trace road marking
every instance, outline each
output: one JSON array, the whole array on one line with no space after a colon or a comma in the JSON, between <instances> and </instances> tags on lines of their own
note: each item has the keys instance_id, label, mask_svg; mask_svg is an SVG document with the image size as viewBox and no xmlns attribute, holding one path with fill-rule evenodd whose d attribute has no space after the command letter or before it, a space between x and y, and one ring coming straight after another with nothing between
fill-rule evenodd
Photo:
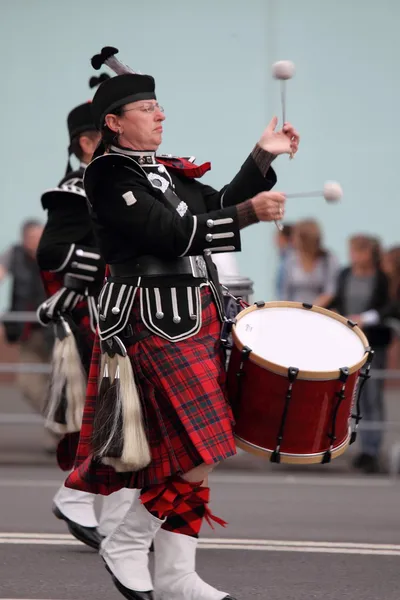
<instances>
[{"instance_id":1,"label":"road marking","mask_svg":"<svg viewBox=\"0 0 400 600\"><path fill-rule=\"evenodd\" d=\"M283 475L250 475L242 473L235 474L227 473L212 473L209 477L211 482L218 484L230 484L235 485L239 484L262 485L289 485L325 487L391 487L400 486L400 479L393 479L379 476L377 477L370 476L365 478L361 477L325 476ZM64 480L54 479L0 479L0 487L17 487L54 488L60 486Z\"/></svg>"},{"instance_id":2,"label":"road marking","mask_svg":"<svg viewBox=\"0 0 400 600\"><path fill-rule=\"evenodd\" d=\"M255 484L268 485L272 484L313 486L362 487L392 487L399 484L399 480L380 476L376 477L353 477L317 475L313 476L297 475L247 475L243 473L236 474L220 473L211 473L209 477L210 482L230 484Z\"/></svg>"},{"instance_id":3,"label":"road marking","mask_svg":"<svg viewBox=\"0 0 400 600\"><path fill-rule=\"evenodd\" d=\"M291 552L316 553L367 555L390 556L400 556L400 544L383 544L338 542L275 540L222 538L200 538L199 543L199 549L238 550L273 552ZM82 546L80 542L68 534L32 533L22 533L0 532L0 544L21 545L77 546Z\"/></svg>"},{"instance_id":4,"label":"road marking","mask_svg":"<svg viewBox=\"0 0 400 600\"><path fill-rule=\"evenodd\" d=\"M282 547L278 546L242 545L228 544L224 545L212 544L206 544L202 545L199 545L199 549L237 550L241 550L273 552L287 552L316 553L339 554L369 555L388 556L400 556L400 551L361 549L322 547L321 548L315 547L286 546Z\"/></svg>"},{"instance_id":5,"label":"road marking","mask_svg":"<svg viewBox=\"0 0 400 600\"><path fill-rule=\"evenodd\" d=\"M41 539L45 540L49 539L49 540L53 539L58 540L72 540L76 539L70 534L50 533L34 533L12 532L0 532L0 538L13 539L27 539L25 540L34 539Z\"/></svg>"}]
</instances>

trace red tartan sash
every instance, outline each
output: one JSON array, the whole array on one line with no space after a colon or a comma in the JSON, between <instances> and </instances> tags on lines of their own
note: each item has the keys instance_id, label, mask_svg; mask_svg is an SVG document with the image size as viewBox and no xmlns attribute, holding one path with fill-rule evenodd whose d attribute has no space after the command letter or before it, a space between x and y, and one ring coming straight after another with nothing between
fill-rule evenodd
<instances>
[{"instance_id":1,"label":"red tartan sash","mask_svg":"<svg viewBox=\"0 0 400 600\"><path fill-rule=\"evenodd\" d=\"M182 174L189 178L200 178L207 172L211 169L211 163L207 162L200 165L196 165L184 158L174 157L157 157L156 155L156 160L171 170Z\"/></svg>"}]
</instances>

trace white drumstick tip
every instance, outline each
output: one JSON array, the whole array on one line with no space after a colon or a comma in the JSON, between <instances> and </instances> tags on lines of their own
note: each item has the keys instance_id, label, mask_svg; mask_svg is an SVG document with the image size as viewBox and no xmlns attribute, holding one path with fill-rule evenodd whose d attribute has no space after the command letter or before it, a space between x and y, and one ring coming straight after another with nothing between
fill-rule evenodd
<instances>
[{"instance_id":1,"label":"white drumstick tip","mask_svg":"<svg viewBox=\"0 0 400 600\"><path fill-rule=\"evenodd\" d=\"M336 182L326 182L324 186L323 193L324 198L328 202L338 202L343 196L343 192L342 188L340 184Z\"/></svg>"},{"instance_id":2,"label":"white drumstick tip","mask_svg":"<svg viewBox=\"0 0 400 600\"><path fill-rule=\"evenodd\" d=\"M295 66L293 62L286 60L282 60L284 61L279 61L274 63L272 67L272 73L274 78L280 80L289 80L294 76L295 72Z\"/></svg>"}]
</instances>

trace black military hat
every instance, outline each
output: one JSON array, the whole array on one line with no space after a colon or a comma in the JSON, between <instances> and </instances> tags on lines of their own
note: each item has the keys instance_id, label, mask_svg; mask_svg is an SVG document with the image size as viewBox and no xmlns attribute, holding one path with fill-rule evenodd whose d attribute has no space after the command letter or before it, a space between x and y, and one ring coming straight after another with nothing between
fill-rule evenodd
<instances>
[{"instance_id":1,"label":"black military hat","mask_svg":"<svg viewBox=\"0 0 400 600\"><path fill-rule=\"evenodd\" d=\"M75 107L75 108L70 111L67 118L67 123L70 141L71 142L75 137L84 132L94 130L96 129L93 118L92 111L92 105L91 101L89 101Z\"/></svg>"},{"instance_id":2,"label":"black military hat","mask_svg":"<svg viewBox=\"0 0 400 600\"><path fill-rule=\"evenodd\" d=\"M88 101L77 106L70 111L67 118L67 125L69 134L70 142L77 136L86 131L96 130L96 128L93 117L92 108L92 101ZM89 87L92 89L98 86L111 78L107 73L103 73L98 77L94 76L89 79Z\"/></svg>"},{"instance_id":3,"label":"black military hat","mask_svg":"<svg viewBox=\"0 0 400 600\"><path fill-rule=\"evenodd\" d=\"M154 78L148 75L133 73L126 73L111 78L101 84L98 88L92 102L92 111L95 125L100 131L104 123L105 116L114 110L128 103L143 100L151 100L156 99Z\"/></svg>"}]
</instances>

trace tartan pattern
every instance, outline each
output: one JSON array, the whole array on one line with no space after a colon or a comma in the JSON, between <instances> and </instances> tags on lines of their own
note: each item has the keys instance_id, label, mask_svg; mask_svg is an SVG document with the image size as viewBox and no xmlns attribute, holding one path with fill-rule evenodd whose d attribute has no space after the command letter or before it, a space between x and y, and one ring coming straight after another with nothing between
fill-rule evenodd
<instances>
[{"instance_id":1,"label":"tartan pattern","mask_svg":"<svg viewBox=\"0 0 400 600\"><path fill-rule=\"evenodd\" d=\"M185 480L179 477L172 477L165 482L156 485L144 487L141 491L140 499L145 508L157 518L161 520L175 513L181 503L186 502L193 494L194 490L201 485L198 483L192 483Z\"/></svg>"},{"instance_id":2,"label":"tartan pattern","mask_svg":"<svg viewBox=\"0 0 400 600\"><path fill-rule=\"evenodd\" d=\"M74 326L73 330L77 343L83 367L88 375L89 371L91 358L95 337L91 329L89 312L86 300L85 299L78 303L76 307L71 314ZM58 464L61 470L66 471L72 470L78 445L79 433L71 433L64 436L59 442L56 455ZM56 273L48 271L41 271L41 275L47 297L54 295L63 285L64 274Z\"/></svg>"},{"instance_id":3,"label":"tartan pattern","mask_svg":"<svg viewBox=\"0 0 400 600\"><path fill-rule=\"evenodd\" d=\"M45 271L41 270L40 272L47 298L53 295L63 287L63 275L59 273L49 272L51 271Z\"/></svg>"},{"instance_id":4,"label":"tartan pattern","mask_svg":"<svg viewBox=\"0 0 400 600\"><path fill-rule=\"evenodd\" d=\"M66 485L74 489L107 495L124 487L141 488L165 482L170 476L183 474L202 463L213 464L234 455L236 451L232 428L232 413L225 394L225 381L226 377L219 339L221 326L211 292L208 288L202 288L203 323L199 334L175 344L153 334L129 347L128 352L141 398L146 429L152 457L150 465L141 471L128 473L118 473L92 456L91 443L93 422L96 405L100 351L97 336L92 358L85 409L75 468L66 481ZM131 324L134 336L147 331L140 318L140 305L137 298L132 309Z\"/></svg>"},{"instance_id":5,"label":"tartan pattern","mask_svg":"<svg viewBox=\"0 0 400 600\"><path fill-rule=\"evenodd\" d=\"M168 516L162 527L162 529L196 538L198 537L204 519L206 519L213 530L212 520L224 527L228 524L221 519L213 515L208 507L210 492L210 488L201 486L195 484L190 495L186 495Z\"/></svg>"},{"instance_id":6,"label":"tartan pattern","mask_svg":"<svg viewBox=\"0 0 400 600\"><path fill-rule=\"evenodd\" d=\"M69 471L73 468L79 441L79 432L75 432L73 433L65 434L58 444L56 453L57 463L59 467L62 471Z\"/></svg>"},{"instance_id":7,"label":"tartan pattern","mask_svg":"<svg viewBox=\"0 0 400 600\"><path fill-rule=\"evenodd\" d=\"M198 166L192 163L184 158L172 157L160 157L156 156L156 161L162 164L166 167L173 172L180 173L189 178L200 178L207 172L211 169L211 163L209 162L204 163Z\"/></svg>"}]
</instances>

